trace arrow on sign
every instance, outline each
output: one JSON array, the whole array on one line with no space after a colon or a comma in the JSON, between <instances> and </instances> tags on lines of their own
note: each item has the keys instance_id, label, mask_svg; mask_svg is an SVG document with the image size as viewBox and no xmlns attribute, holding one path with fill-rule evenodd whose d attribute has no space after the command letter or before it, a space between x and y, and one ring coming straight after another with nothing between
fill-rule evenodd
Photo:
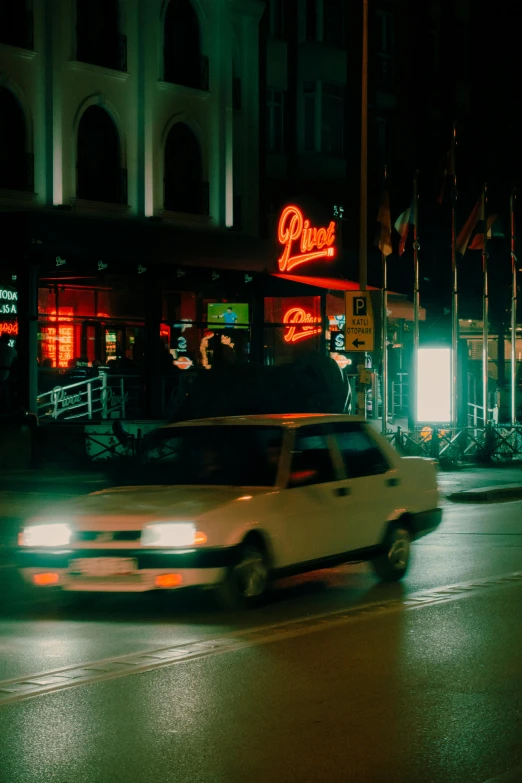
<instances>
[{"instance_id":1,"label":"arrow on sign","mask_svg":"<svg viewBox=\"0 0 522 783\"><path fill-rule=\"evenodd\" d=\"M357 348L359 348L358 347L366 344L365 341L360 341L357 337L351 344Z\"/></svg>"}]
</instances>

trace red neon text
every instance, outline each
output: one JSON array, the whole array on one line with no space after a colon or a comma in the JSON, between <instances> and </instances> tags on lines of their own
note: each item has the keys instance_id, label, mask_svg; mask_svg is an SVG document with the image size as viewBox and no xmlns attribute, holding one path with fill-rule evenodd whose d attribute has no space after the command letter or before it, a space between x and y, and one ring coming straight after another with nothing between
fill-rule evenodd
<instances>
[{"instance_id":1,"label":"red neon text","mask_svg":"<svg viewBox=\"0 0 522 783\"><path fill-rule=\"evenodd\" d=\"M5 333L9 335L18 335L18 322L16 321L14 322L0 322L0 334Z\"/></svg>"},{"instance_id":2,"label":"red neon text","mask_svg":"<svg viewBox=\"0 0 522 783\"><path fill-rule=\"evenodd\" d=\"M284 248L283 254L277 261L281 272L289 271L296 266L304 263L323 258L333 258L335 251L334 245L336 223L332 220L328 227L310 227L310 221L304 218L302 211L297 207L292 205L285 208L281 214L278 229L278 241Z\"/></svg>"},{"instance_id":3,"label":"red neon text","mask_svg":"<svg viewBox=\"0 0 522 783\"><path fill-rule=\"evenodd\" d=\"M286 311L283 319L283 323L288 324L284 337L285 342L292 343L309 338L321 332L321 319L313 316L309 313L306 313L303 308L295 307Z\"/></svg>"},{"instance_id":4,"label":"red neon text","mask_svg":"<svg viewBox=\"0 0 522 783\"><path fill-rule=\"evenodd\" d=\"M74 325L64 325L64 322L71 322L71 319L63 316L72 315L73 311L72 308L59 308L59 313L57 317L56 311L52 311L51 315L59 322L58 331L55 326L45 326L41 328L42 336L42 359L50 359L53 367L67 368L74 357Z\"/></svg>"}]
</instances>

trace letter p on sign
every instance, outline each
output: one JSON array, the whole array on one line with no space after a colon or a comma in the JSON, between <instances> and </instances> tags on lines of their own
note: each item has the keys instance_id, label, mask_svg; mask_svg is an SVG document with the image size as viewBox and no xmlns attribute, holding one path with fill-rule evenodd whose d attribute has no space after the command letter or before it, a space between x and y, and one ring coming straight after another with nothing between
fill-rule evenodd
<instances>
[{"instance_id":1,"label":"letter p on sign","mask_svg":"<svg viewBox=\"0 0 522 783\"><path fill-rule=\"evenodd\" d=\"M353 316L367 316L367 302L366 297L357 296L353 298Z\"/></svg>"}]
</instances>

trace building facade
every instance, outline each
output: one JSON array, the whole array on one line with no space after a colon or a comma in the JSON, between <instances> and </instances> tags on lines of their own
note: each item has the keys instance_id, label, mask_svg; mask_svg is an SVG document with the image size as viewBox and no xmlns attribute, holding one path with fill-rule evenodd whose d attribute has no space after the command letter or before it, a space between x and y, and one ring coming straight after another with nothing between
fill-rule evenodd
<instances>
[{"instance_id":1,"label":"building facade","mask_svg":"<svg viewBox=\"0 0 522 783\"><path fill-rule=\"evenodd\" d=\"M35 411L50 390L82 379L100 365L148 378L139 384L140 409L156 415L161 407L159 377L165 351L164 367L183 357L176 350L175 324L191 322L195 326L180 344L190 344L193 365L203 337L209 304L231 299L257 251L259 146L258 27L264 4L254 0L49 0L5 0L0 12L0 288L5 295L0 328L17 340L17 404ZM237 275L223 271L225 267L240 268Z\"/></svg>"}]
</instances>

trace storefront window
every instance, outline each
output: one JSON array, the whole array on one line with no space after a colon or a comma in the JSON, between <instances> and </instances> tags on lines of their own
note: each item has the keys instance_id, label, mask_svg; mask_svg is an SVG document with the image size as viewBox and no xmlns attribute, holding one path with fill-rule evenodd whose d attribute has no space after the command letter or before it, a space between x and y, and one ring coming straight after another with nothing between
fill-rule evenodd
<instances>
[{"instance_id":1,"label":"storefront window","mask_svg":"<svg viewBox=\"0 0 522 783\"><path fill-rule=\"evenodd\" d=\"M302 297L273 297L265 298L264 314L265 318L264 340L265 362L269 364L281 364L294 361L304 354L312 352L316 353L321 351L321 347L324 343L324 338L321 315L321 300L320 296Z\"/></svg>"},{"instance_id":2,"label":"storefront window","mask_svg":"<svg viewBox=\"0 0 522 783\"><path fill-rule=\"evenodd\" d=\"M52 281L39 289L39 316L40 320L38 352L39 364L46 369L54 368L60 370L82 366L105 366L111 361L111 369L123 372L141 372L144 366L145 340L142 319L144 307L143 291L123 290L114 291L107 289L63 285ZM132 319L139 323L128 323Z\"/></svg>"},{"instance_id":3,"label":"storefront window","mask_svg":"<svg viewBox=\"0 0 522 783\"><path fill-rule=\"evenodd\" d=\"M145 318L145 299L144 292L133 290L123 289L121 290L101 290L97 292L97 316L104 316L107 314L114 318Z\"/></svg>"}]
</instances>

